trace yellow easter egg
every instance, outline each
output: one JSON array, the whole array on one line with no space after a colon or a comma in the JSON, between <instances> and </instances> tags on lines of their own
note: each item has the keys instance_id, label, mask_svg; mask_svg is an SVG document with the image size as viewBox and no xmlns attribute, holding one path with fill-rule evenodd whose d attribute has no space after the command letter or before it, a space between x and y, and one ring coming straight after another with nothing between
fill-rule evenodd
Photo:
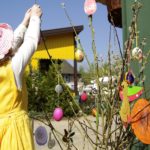
<instances>
[{"instance_id":1,"label":"yellow easter egg","mask_svg":"<svg viewBox=\"0 0 150 150\"><path fill-rule=\"evenodd\" d=\"M84 55L82 51L78 49L75 53L75 60L78 62L82 62L84 59Z\"/></svg>"}]
</instances>

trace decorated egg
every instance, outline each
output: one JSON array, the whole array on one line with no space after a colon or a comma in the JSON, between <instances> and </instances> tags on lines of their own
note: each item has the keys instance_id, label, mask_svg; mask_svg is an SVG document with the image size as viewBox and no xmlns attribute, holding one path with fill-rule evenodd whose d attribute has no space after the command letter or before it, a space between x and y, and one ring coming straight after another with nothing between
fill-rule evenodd
<instances>
[{"instance_id":1,"label":"decorated egg","mask_svg":"<svg viewBox=\"0 0 150 150\"><path fill-rule=\"evenodd\" d=\"M84 59L84 55L82 51L78 49L77 51L76 49L75 56L75 60L78 62L82 62Z\"/></svg>"},{"instance_id":2,"label":"decorated egg","mask_svg":"<svg viewBox=\"0 0 150 150\"><path fill-rule=\"evenodd\" d=\"M81 101L83 102L87 101L88 96L87 96L86 92L83 92L80 97Z\"/></svg>"},{"instance_id":3,"label":"decorated egg","mask_svg":"<svg viewBox=\"0 0 150 150\"><path fill-rule=\"evenodd\" d=\"M93 15L96 11L97 7L96 2L95 0L85 0L84 6L84 10L87 15Z\"/></svg>"},{"instance_id":4,"label":"decorated egg","mask_svg":"<svg viewBox=\"0 0 150 150\"><path fill-rule=\"evenodd\" d=\"M55 109L53 113L53 119L57 121L60 121L63 117L63 112L62 108L58 107L56 108Z\"/></svg>"},{"instance_id":5,"label":"decorated egg","mask_svg":"<svg viewBox=\"0 0 150 150\"><path fill-rule=\"evenodd\" d=\"M58 93L59 94L63 92L63 89L61 85L59 84L57 84L55 88L56 93Z\"/></svg>"},{"instance_id":6,"label":"decorated egg","mask_svg":"<svg viewBox=\"0 0 150 150\"><path fill-rule=\"evenodd\" d=\"M128 98L130 102L133 101L137 99L142 95L144 90L143 87L135 86L128 86ZM122 101L123 99L123 92L124 91L120 90L119 95L121 99Z\"/></svg>"},{"instance_id":7,"label":"decorated egg","mask_svg":"<svg viewBox=\"0 0 150 150\"><path fill-rule=\"evenodd\" d=\"M141 57L142 51L139 47L135 47L132 51L132 54L133 58L138 59L142 58Z\"/></svg>"},{"instance_id":8,"label":"decorated egg","mask_svg":"<svg viewBox=\"0 0 150 150\"><path fill-rule=\"evenodd\" d=\"M129 73L126 73L126 80L128 84L132 84L134 82L134 78L131 72L127 72Z\"/></svg>"},{"instance_id":9,"label":"decorated egg","mask_svg":"<svg viewBox=\"0 0 150 150\"><path fill-rule=\"evenodd\" d=\"M97 115L97 111L96 108L93 108L92 111L92 115L95 117Z\"/></svg>"},{"instance_id":10,"label":"decorated egg","mask_svg":"<svg viewBox=\"0 0 150 150\"><path fill-rule=\"evenodd\" d=\"M45 127L43 126L39 126L35 131L35 135L34 133L36 142L38 145L45 145L47 143L48 137L47 131Z\"/></svg>"},{"instance_id":11,"label":"decorated egg","mask_svg":"<svg viewBox=\"0 0 150 150\"><path fill-rule=\"evenodd\" d=\"M133 107L131 112L131 116L132 120L131 119L131 124L132 130L135 132L133 132L138 139L143 143L146 144L150 144L150 115L149 117L150 111L150 105L149 100L143 99L144 98L137 100Z\"/></svg>"}]
</instances>

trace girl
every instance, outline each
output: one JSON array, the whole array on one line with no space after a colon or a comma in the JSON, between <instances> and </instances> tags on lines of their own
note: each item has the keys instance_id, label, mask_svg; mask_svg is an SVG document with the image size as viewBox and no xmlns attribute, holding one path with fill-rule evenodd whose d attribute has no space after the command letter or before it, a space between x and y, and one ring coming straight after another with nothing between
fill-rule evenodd
<instances>
[{"instance_id":1,"label":"girl","mask_svg":"<svg viewBox=\"0 0 150 150\"><path fill-rule=\"evenodd\" d=\"M40 34L40 26L42 11L39 5L33 5L33 7L29 9L26 13L24 18L22 22L19 26L14 33L10 25L4 23L0 25L0 150L33 150L34 148L32 132L29 119L27 113L28 109L27 108L28 104L26 87L24 82L23 75L25 68L32 56L37 47Z\"/></svg>"}]
</instances>

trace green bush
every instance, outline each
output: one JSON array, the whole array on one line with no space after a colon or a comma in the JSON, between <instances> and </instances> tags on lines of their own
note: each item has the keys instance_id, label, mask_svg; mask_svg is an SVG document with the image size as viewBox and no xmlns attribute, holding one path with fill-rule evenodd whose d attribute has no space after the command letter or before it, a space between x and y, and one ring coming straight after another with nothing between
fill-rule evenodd
<instances>
[{"instance_id":1,"label":"green bush","mask_svg":"<svg viewBox=\"0 0 150 150\"><path fill-rule=\"evenodd\" d=\"M55 90L55 87L58 83L58 77L56 73L55 72L53 67L50 67L48 71L44 72L39 71L35 71L26 76L27 86L28 92L29 106L29 110L30 114L32 112L39 114L43 114L45 113L50 115L51 117L55 108L59 106L60 107L64 110L64 116L68 117L74 116L74 112L78 113L78 109L77 107L73 101L72 98L67 90L65 86L63 86L63 91L58 97L58 95ZM71 104L73 108L73 111L72 109L69 102L73 102Z\"/></svg>"}]
</instances>

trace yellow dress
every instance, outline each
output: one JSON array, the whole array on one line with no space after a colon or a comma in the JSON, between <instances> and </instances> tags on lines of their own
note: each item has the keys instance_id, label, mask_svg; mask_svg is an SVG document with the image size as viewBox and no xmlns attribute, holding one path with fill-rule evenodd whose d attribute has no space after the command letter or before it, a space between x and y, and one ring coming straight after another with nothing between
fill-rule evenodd
<instances>
[{"instance_id":1,"label":"yellow dress","mask_svg":"<svg viewBox=\"0 0 150 150\"><path fill-rule=\"evenodd\" d=\"M11 61L9 61L0 66L0 150L34 150L34 146L32 130L31 126L30 121L27 114L27 107L28 103L27 94L26 88L24 83L21 91L18 90L16 85L14 76L11 64Z\"/></svg>"}]
</instances>

